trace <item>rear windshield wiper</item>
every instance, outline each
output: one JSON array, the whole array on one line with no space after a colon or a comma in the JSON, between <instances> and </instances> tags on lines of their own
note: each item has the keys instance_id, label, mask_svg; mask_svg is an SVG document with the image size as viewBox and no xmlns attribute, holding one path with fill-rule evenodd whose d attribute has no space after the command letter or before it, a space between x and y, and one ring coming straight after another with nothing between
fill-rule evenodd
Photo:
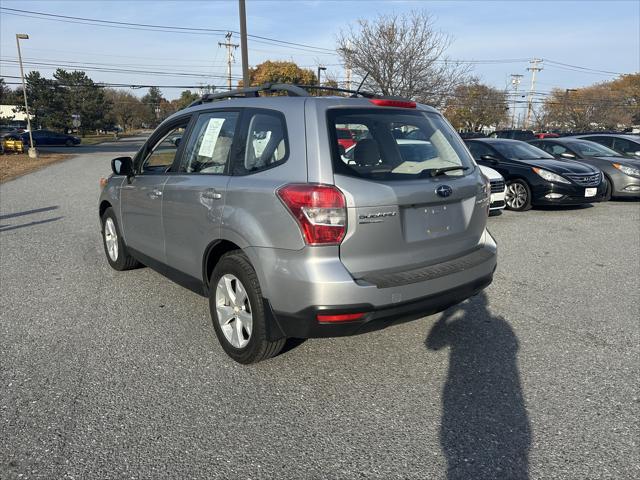
<instances>
[{"instance_id":1,"label":"rear windshield wiper","mask_svg":"<svg viewBox=\"0 0 640 480\"><path fill-rule=\"evenodd\" d=\"M468 170L470 167L462 166L454 166L450 167L447 167L431 169L424 170L420 173L420 177L428 176L435 177L446 173L446 172L458 170Z\"/></svg>"}]
</instances>

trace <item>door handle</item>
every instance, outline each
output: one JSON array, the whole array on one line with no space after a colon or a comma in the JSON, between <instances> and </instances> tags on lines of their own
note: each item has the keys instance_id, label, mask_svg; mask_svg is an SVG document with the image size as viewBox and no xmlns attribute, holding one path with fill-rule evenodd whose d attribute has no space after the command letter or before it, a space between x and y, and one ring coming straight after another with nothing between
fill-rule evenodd
<instances>
[{"instance_id":1,"label":"door handle","mask_svg":"<svg viewBox=\"0 0 640 480\"><path fill-rule=\"evenodd\" d=\"M152 189L148 194L149 198L154 199L156 199L162 196L162 191L158 189Z\"/></svg>"},{"instance_id":2,"label":"door handle","mask_svg":"<svg viewBox=\"0 0 640 480\"><path fill-rule=\"evenodd\" d=\"M202 198L207 199L220 199L222 198L222 194L212 189L208 189L201 193Z\"/></svg>"}]
</instances>

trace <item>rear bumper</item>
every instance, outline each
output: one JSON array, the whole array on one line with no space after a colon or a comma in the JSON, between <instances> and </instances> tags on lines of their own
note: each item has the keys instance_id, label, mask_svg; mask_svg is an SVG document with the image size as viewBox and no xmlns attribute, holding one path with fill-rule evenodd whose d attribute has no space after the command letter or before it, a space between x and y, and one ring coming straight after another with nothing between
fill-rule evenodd
<instances>
[{"instance_id":1,"label":"rear bumper","mask_svg":"<svg viewBox=\"0 0 640 480\"><path fill-rule=\"evenodd\" d=\"M418 318L440 311L469 297L490 283L497 263L497 245L487 230L481 241L473 251L441 263L401 272L381 272L355 280L340 261L338 247L309 248L298 251L250 248L246 250L258 276L268 312L273 314L273 338L292 337L338 336L355 334L385 326L397 319L409 317ZM331 314L360 313L366 312L364 317L353 322L322 324L315 319L318 313Z\"/></svg>"},{"instance_id":2,"label":"rear bumper","mask_svg":"<svg viewBox=\"0 0 640 480\"><path fill-rule=\"evenodd\" d=\"M348 336L364 333L385 328L394 324L413 320L437 313L457 304L474 295L489 285L492 281L493 273L466 284L436 294L423 297L414 301L377 307L369 304L338 306L312 306L294 314L274 312L266 299L265 310L271 313L279 337L298 338L310 338ZM363 318L355 321L337 322L319 322L316 317L319 314L327 315L333 314L358 313L367 312Z\"/></svg>"}]
</instances>

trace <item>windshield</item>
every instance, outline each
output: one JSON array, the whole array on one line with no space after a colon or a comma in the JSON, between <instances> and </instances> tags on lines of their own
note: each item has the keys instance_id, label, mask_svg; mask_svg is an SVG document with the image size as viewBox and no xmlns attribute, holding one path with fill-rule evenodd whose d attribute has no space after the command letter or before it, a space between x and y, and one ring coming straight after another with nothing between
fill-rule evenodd
<instances>
[{"instance_id":1,"label":"windshield","mask_svg":"<svg viewBox=\"0 0 640 480\"><path fill-rule=\"evenodd\" d=\"M340 150L337 137L333 141L334 172L342 174L380 180L400 180L421 178L420 176L442 174L452 176L461 176L473 168L473 163L457 134L439 114L423 112L417 110L361 109L341 110L335 109L328 112L330 131L338 131L345 128L353 133L356 143L345 151Z\"/></svg>"},{"instance_id":2,"label":"windshield","mask_svg":"<svg viewBox=\"0 0 640 480\"><path fill-rule=\"evenodd\" d=\"M554 157L542 150L527 143L516 141L505 141L501 142L495 142L490 144L501 154L507 158L524 160L541 159L554 159Z\"/></svg>"},{"instance_id":3,"label":"windshield","mask_svg":"<svg viewBox=\"0 0 640 480\"><path fill-rule=\"evenodd\" d=\"M602 145L594 142L588 141L577 141L569 143L570 147L576 151L582 156L593 156L597 157L606 156L613 156L617 157L622 156L617 152Z\"/></svg>"}]
</instances>

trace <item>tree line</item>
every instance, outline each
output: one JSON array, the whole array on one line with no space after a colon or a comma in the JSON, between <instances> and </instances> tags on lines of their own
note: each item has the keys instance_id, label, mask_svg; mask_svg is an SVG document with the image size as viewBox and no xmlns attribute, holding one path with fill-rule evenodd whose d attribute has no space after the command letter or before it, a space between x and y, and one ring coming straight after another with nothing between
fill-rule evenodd
<instances>
[{"instance_id":1,"label":"tree line","mask_svg":"<svg viewBox=\"0 0 640 480\"><path fill-rule=\"evenodd\" d=\"M46 128L61 131L72 129L74 119L80 119L79 131L83 136L86 132L110 129L117 126L125 131L145 127L154 127L163 119L198 99L200 95L185 89L177 100L167 100L158 87L151 87L145 95L140 98L129 91L122 89L106 88L95 82L84 71L68 71L58 68L51 78L46 78L36 71L29 72L25 77L29 109L34 128ZM24 112L24 107L22 87L11 90L0 78L0 104L15 105L14 112ZM0 118L0 124L8 123L12 118Z\"/></svg>"}]
</instances>

